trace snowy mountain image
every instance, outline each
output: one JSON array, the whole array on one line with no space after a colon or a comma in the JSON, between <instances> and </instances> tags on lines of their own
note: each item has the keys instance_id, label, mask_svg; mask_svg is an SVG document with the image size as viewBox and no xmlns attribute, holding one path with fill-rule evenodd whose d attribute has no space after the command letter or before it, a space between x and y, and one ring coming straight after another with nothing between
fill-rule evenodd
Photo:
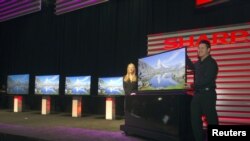
<instances>
[{"instance_id":1,"label":"snowy mountain image","mask_svg":"<svg viewBox=\"0 0 250 141\"><path fill-rule=\"evenodd\" d=\"M99 78L98 85L98 94L101 95L124 95L123 84L123 77L107 77L103 78Z\"/></svg>"},{"instance_id":2,"label":"snowy mountain image","mask_svg":"<svg viewBox=\"0 0 250 141\"><path fill-rule=\"evenodd\" d=\"M65 94L72 95L90 95L91 78L90 76L74 76L70 77L66 77L65 90Z\"/></svg>"},{"instance_id":3,"label":"snowy mountain image","mask_svg":"<svg viewBox=\"0 0 250 141\"><path fill-rule=\"evenodd\" d=\"M59 94L59 75L50 75L46 76L36 76L35 81L35 94Z\"/></svg>"},{"instance_id":4,"label":"snowy mountain image","mask_svg":"<svg viewBox=\"0 0 250 141\"><path fill-rule=\"evenodd\" d=\"M139 58L138 67L138 78L139 78L138 82L139 90L158 90L179 89L183 89L184 87L186 71L185 66L185 57L186 55L185 48L181 48L181 49L174 50L150 56L140 59Z\"/></svg>"}]
</instances>

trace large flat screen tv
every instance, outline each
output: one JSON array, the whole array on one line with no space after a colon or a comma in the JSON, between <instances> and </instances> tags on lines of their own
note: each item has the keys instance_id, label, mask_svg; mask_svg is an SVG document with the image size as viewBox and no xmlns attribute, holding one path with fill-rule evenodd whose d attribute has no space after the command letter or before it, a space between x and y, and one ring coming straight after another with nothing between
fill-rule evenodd
<instances>
[{"instance_id":1,"label":"large flat screen tv","mask_svg":"<svg viewBox=\"0 0 250 141\"><path fill-rule=\"evenodd\" d=\"M7 93L10 94L28 94L29 92L29 74L21 74L17 75L8 75L7 80Z\"/></svg>"},{"instance_id":2,"label":"large flat screen tv","mask_svg":"<svg viewBox=\"0 0 250 141\"><path fill-rule=\"evenodd\" d=\"M119 95L124 95L125 93L123 89L123 77L101 77L103 78L99 78L98 83L98 95L114 96Z\"/></svg>"},{"instance_id":3,"label":"large flat screen tv","mask_svg":"<svg viewBox=\"0 0 250 141\"><path fill-rule=\"evenodd\" d=\"M67 78L66 76L65 85L65 94L68 95L90 95L91 81L91 76L68 76Z\"/></svg>"},{"instance_id":4,"label":"large flat screen tv","mask_svg":"<svg viewBox=\"0 0 250 141\"><path fill-rule=\"evenodd\" d=\"M35 94L42 95L58 95L59 93L59 75L44 75L42 76L35 76Z\"/></svg>"},{"instance_id":5,"label":"large flat screen tv","mask_svg":"<svg viewBox=\"0 0 250 141\"><path fill-rule=\"evenodd\" d=\"M138 89L139 91L156 90L178 90L185 89L186 75L186 47L182 47L184 48L180 48L172 50L167 51L162 53L149 56L139 59L138 64Z\"/></svg>"}]
</instances>

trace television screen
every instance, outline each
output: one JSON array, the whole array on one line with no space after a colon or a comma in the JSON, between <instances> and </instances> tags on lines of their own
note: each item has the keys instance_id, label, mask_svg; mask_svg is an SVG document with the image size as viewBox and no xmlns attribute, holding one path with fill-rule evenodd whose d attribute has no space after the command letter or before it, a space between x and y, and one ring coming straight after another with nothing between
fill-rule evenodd
<instances>
[{"instance_id":1,"label":"television screen","mask_svg":"<svg viewBox=\"0 0 250 141\"><path fill-rule=\"evenodd\" d=\"M124 95L125 93L123 89L123 77L102 77L104 78L99 78L98 83L98 95Z\"/></svg>"},{"instance_id":2,"label":"television screen","mask_svg":"<svg viewBox=\"0 0 250 141\"><path fill-rule=\"evenodd\" d=\"M46 95L58 95L59 93L59 75L48 75L44 76L36 76L35 79L35 94Z\"/></svg>"},{"instance_id":3,"label":"television screen","mask_svg":"<svg viewBox=\"0 0 250 141\"><path fill-rule=\"evenodd\" d=\"M91 78L91 76L74 76L70 77L66 77L65 86L65 94L70 95L90 95Z\"/></svg>"},{"instance_id":4,"label":"television screen","mask_svg":"<svg viewBox=\"0 0 250 141\"><path fill-rule=\"evenodd\" d=\"M186 75L186 48L180 48L158 54L150 56L149 56L139 59L138 64L138 90L140 91L155 90L172 90L185 89Z\"/></svg>"},{"instance_id":5,"label":"television screen","mask_svg":"<svg viewBox=\"0 0 250 141\"><path fill-rule=\"evenodd\" d=\"M7 80L7 93L10 94L28 94L29 92L29 74L22 74L18 75L8 75Z\"/></svg>"}]
</instances>

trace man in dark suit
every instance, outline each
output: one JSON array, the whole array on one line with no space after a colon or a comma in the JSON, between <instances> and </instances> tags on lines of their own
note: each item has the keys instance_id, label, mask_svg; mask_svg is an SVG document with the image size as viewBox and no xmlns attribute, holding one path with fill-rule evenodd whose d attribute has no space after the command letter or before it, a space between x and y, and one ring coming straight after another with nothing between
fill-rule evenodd
<instances>
[{"instance_id":1,"label":"man in dark suit","mask_svg":"<svg viewBox=\"0 0 250 141\"><path fill-rule=\"evenodd\" d=\"M199 43L198 50L198 55L199 59L197 62L193 64L189 58L187 56L187 63L188 67L194 71L194 95L192 99L191 106L191 119L193 131L194 136L196 141L204 141L203 126L201 116L205 115L209 126L210 125L217 125L218 123L218 116L216 110L216 103L217 95L215 90L216 86L216 81L218 70L218 66L216 62L212 57L210 54L211 49L211 45L209 41L205 40L201 40Z\"/></svg>"}]
</instances>

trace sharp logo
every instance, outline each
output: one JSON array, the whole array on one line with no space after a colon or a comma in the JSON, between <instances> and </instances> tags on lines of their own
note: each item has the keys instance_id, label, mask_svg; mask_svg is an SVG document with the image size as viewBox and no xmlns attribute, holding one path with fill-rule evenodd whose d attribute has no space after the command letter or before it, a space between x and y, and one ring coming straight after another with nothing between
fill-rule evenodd
<instances>
[{"instance_id":1,"label":"sharp logo","mask_svg":"<svg viewBox=\"0 0 250 141\"><path fill-rule=\"evenodd\" d=\"M190 46L188 47L198 46L198 43L202 40L210 40L211 44L213 45L217 45L230 44L246 42L250 42L250 39L248 39L249 33L245 30L237 30L233 31L223 32L218 32L210 34L208 34L192 35L183 37L183 36L168 38L167 38L164 40L165 48L176 48L184 46Z\"/></svg>"}]
</instances>

